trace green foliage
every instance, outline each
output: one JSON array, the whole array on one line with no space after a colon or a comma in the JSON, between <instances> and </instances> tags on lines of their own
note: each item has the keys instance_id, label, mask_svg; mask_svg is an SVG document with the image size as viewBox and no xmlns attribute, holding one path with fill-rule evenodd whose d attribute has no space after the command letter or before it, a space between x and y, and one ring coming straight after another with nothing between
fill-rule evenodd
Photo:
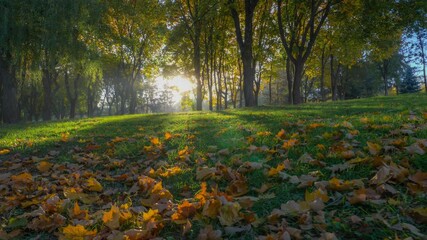
<instances>
[{"instance_id":1,"label":"green foliage","mask_svg":"<svg viewBox=\"0 0 427 240\"><path fill-rule=\"evenodd\" d=\"M414 68L409 66L406 69L405 73L400 85L400 92L403 93L412 93L419 92L420 90L420 85L418 81L417 82L417 78L414 73Z\"/></svg>"}]
</instances>

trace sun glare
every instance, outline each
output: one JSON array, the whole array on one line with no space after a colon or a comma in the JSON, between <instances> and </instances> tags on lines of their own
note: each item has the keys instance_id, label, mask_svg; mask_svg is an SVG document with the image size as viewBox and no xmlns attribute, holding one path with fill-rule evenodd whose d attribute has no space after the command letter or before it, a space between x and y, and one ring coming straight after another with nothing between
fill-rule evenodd
<instances>
[{"instance_id":1,"label":"sun glare","mask_svg":"<svg viewBox=\"0 0 427 240\"><path fill-rule=\"evenodd\" d=\"M178 90L179 93L181 94L185 92L190 91L193 89L193 84L187 79L181 76L175 76L170 80L171 86L175 86Z\"/></svg>"},{"instance_id":2,"label":"sun glare","mask_svg":"<svg viewBox=\"0 0 427 240\"><path fill-rule=\"evenodd\" d=\"M161 89L166 88L173 89L173 101L176 103L180 101L183 94L194 89L194 86L192 82L186 78L182 76L179 75L172 78L166 79L162 77L158 77L156 80L157 86Z\"/></svg>"}]
</instances>

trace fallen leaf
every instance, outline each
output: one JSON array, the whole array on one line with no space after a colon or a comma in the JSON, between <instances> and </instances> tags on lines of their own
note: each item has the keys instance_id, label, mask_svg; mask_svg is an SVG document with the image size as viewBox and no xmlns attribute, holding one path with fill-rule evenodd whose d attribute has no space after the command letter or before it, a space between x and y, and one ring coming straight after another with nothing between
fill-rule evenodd
<instances>
[{"instance_id":1,"label":"fallen leaf","mask_svg":"<svg viewBox=\"0 0 427 240\"><path fill-rule=\"evenodd\" d=\"M80 225L72 226L73 225L68 225L68 226L63 228L62 233L63 234L65 239L71 239L75 240L80 239L84 239L88 237L93 237L97 232L96 230L90 231L91 230L86 230L84 226Z\"/></svg>"},{"instance_id":2,"label":"fallen leaf","mask_svg":"<svg viewBox=\"0 0 427 240\"><path fill-rule=\"evenodd\" d=\"M367 142L369 153L370 151L370 154L375 156L379 154L381 150L382 149L380 145L375 143L369 142Z\"/></svg>"},{"instance_id":3,"label":"fallen leaf","mask_svg":"<svg viewBox=\"0 0 427 240\"><path fill-rule=\"evenodd\" d=\"M8 149L1 149L0 151L0 155L4 155L10 153L10 150Z\"/></svg>"},{"instance_id":4,"label":"fallen leaf","mask_svg":"<svg viewBox=\"0 0 427 240\"><path fill-rule=\"evenodd\" d=\"M43 173L49 171L50 169L53 165L52 163L46 161L42 161L37 165L37 169L41 172Z\"/></svg>"},{"instance_id":5,"label":"fallen leaf","mask_svg":"<svg viewBox=\"0 0 427 240\"><path fill-rule=\"evenodd\" d=\"M87 185L87 187L89 191L102 192L103 188L102 185L94 178L92 177L88 179L86 183Z\"/></svg>"}]
</instances>

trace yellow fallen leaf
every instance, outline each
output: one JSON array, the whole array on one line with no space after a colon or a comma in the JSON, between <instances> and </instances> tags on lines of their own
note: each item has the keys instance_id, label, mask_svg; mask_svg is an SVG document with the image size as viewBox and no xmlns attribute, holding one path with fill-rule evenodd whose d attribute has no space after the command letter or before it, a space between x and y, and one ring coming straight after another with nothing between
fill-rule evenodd
<instances>
[{"instance_id":1,"label":"yellow fallen leaf","mask_svg":"<svg viewBox=\"0 0 427 240\"><path fill-rule=\"evenodd\" d=\"M157 209L153 210L154 209L149 209L148 212L144 212L143 215L143 221L148 222L152 220L153 219L157 219L160 215L159 216L158 211Z\"/></svg>"},{"instance_id":2,"label":"yellow fallen leaf","mask_svg":"<svg viewBox=\"0 0 427 240\"><path fill-rule=\"evenodd\" d=\"M61 133L61 142L67 142L68 140L68 138L70 134L69 132L63 132L65 133Z\"/></svg>"},{"instance_id":3,"label":"yellow fallen leaf","mask_svg":"<svg viewBox=\"0 0 427 240\"><path fill-rule=\"evenodd\" d=\"M78 240L82 240L86 238L87 237L93 237L97 232L96 230L90 231L91 230L86 230L84 226L80 225L75 226L69 225L68 226L63 228L62 232L66 240L67 239Z\"/></svg>"},{"instance_id":4,"label":"yellow fallen leaf","mask_svg":"<svg viewBox=\"0 0 427 240\"><path fill-rule=\"evenodd\" d=\"M87 187L89 191L101 192L103 189L102 185L94 178L92 177L87 180Z\"/></svg>"},{"instance_id":5,"label":"yellow fallen leaf","mask_svg":"<svg viewBox=\"0 0 427 240\"><path fill-rule=\"evenodd\" d=\"M0 155L4 155L10 153L10 150L8 149L3 149L1 150L0 151Z\"/></svg>"}]
</instances>

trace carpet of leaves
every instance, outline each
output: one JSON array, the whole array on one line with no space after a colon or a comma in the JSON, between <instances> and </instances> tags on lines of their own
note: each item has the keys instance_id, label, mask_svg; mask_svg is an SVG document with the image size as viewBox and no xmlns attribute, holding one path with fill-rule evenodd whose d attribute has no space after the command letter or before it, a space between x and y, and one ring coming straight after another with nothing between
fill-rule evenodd
<instances>
[{"instance_id":1,"label":"carpet of leaves","mask_svg":"<svg viewBox=\"0 0 427 240\"><path fill-rule=\"evenodd\" d=\"M163 239L166 231L169 239L187 238L210 239L239 238L239 234L253 232L253 237L259 239L333 239L350 237L332 231L331 224L347 223L355 233L371 230L370 224L379 224L395 232L394 240L403 236L407 239L426 239L422 229L427 222L427 209L424 201L416 201L408 205L400 203L406 195L414 199L426 198L427 182L427 173L412 165L412 158L426 156L427 140L412 137L413 133L427 129L427 113L410 113L405 117L409 120L398 128L390 129L387 124L376 125L366 117L359 118L365 129L382 130L383 134L362 144L356 140L359 132L349 120L337 123L307 122L286 123L298 130L290 131L279 128L277 132L258 131L245 138L245 147L237 149L219 149L215 146L209 146L207 151L199 152L193 144L197 139L196 135L165 132L154 135L141 135L140 139L116 136L103 146L94 142L87 143L84 147L74 147L66 154L73 160L65 162L56 161L59 151L53 150L44 156L22 156L10 149L0 149L0 154L7 159L0 163L0 208L1 222L0 239L18 239L33 235L41 239ZM265 204L278 197L270 190L280 185L291 185L304 193L298 200L288 200L264 216L260 216L252 209L259 201ZM297 147L302 147L312 140L308 133L327 126L331 131L319 133L317 141L332 141L333 145L318 143L314 149L301 155L296 159L289 159L288 152ZM116 146L123 144L132 144L137 141L145 143L135 159L120 159L115 157ZM178 191L170 189L164 182L168 179L183 173L201 183L195 191L189 186L179 186ZM351 171L360 166L372 167L363 177L351 179L340 179L339 173ZM257 189L248 182L248 176L257 172L267 179ZM368 213L362 216L348 213L346 217L339 212L352 206ZM75 141L68 133L63 133L58 139L58 145ZM263 156L262 161L243 161L244 157L257 154ZM304 173L293 171L296 164L305 166L311 170ZM176 139L183 139L188 144L178 147L171 143ZM328 163L327 158L341 159L340 163ZM326 176L321 172L326 168L331 175ZM349 238L358 238L356 234Z\"/></svg>"}]
</instances>

